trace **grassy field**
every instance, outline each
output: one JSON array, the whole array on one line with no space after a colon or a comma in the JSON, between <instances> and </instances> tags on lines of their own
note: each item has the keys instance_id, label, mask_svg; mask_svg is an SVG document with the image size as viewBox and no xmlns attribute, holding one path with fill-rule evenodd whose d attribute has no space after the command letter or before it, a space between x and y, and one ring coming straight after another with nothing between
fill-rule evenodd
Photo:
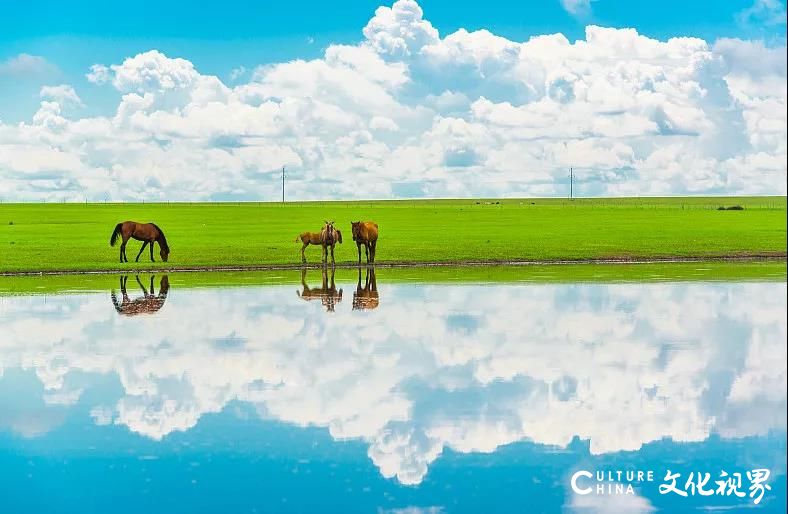
<instances>
[{"instance_id":1,"label":"grassy field","mask_svg":"<svg viewBox=\"0 0 788 514\"><path fill-rule=\"evenodd\" d=\"M788 275L785 262L769 261L736 263L718 262L620 264L591 264L512 266L503 265L455 267L451 266L429 267L381 268L376 270L377 286L404 283L435 284L457 283L466 284L499 284L621 283L692 282L765 282L784 281ZM0 296L94 292L106 292L119 287L119 274L76 274L0 276ZM289 285L301 286L301 269L259 272L176 272L167 274L171 287L177 290L199 288ZM363 282L367 270L355 268L336 268L334 277L337 287L354 288L360 273ZM321 280L321 269L307 269L305 275L306 284L319 287ZM157 286L164 273L160 272L143 272L138 275L146 287L153 275ZM132 277L128 283L136 291L137 285Z\"/></svg>"},{"instance_id":2,"label":"grassy field","mask_svg":"<svg viewBox=\"0 0 788 514\"><path fill-rule=\"evenodd\" d=\"M147 269L193 267L246 266L299 263L300 243L293 242L298 232L319 230L323 219L335 220L346 241L336 249L337 262L354 262L357 250L350 237L350 220L375 220L380 226L378 262L437 262L678 258L683 257L711 258L756 255L786 256L786 199L782 197L748 198L673 198L560 200L432 200L420 201L200 204L0 204L0 272L26 271ZM154 221L164 229L173 251L168 264L146 262L118 264L118 247L109 248L108 240L116 222L127 220ZM311 263L319 262L320 249L309 247L307 257ZM133 261L141 243L131 241L126 252ZM743 205L744 210L716 210L720 206Z\"/></svg>"}]
</instances>

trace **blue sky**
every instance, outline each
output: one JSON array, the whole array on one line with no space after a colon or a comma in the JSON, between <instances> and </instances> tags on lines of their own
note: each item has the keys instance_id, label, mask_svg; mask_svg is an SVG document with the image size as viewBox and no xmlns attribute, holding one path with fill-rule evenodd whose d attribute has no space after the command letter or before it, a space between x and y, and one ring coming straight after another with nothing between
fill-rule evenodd
<instances>
[{"instance_id":1,"label":"blue sky","mask_svg":"<svg viewBox=\"0 0 788 514\"><path fill-rule=\"evenodd\" d=\"M570 162L580 171L580 190L588 195L769 193L785 191L785 179L773 182L785 166L785 117L774 114L785 108L785 3L779 0L625 2L605 0L573 0L457 2L433 0L326 2L250 2L233 0L217 3L141 1L130 4L91 1L73 2L4 3L0 20L0 177L19 183L0 188L0 198L116 198L131 187L137 199L154 185L177 185L185 199L266 199L274 193L266 177L285 164L303 184L302 197L523 195L552 196L559 193ZM204 151L200 164L215 158L215 169L187 186L184 177L198 173L184 162ZM114 140L147 141L154 146L133 155L100 139L108 130ZM360 193L332 185L355 173L364 173L371 190ZM137 182L120 188L112 170L122 169ZM219 109L225 125L192 116L216 116ZM155 164L144 159L159 151ZM87 75L97 65L103 75ZM217 183L216 175L233 168Z\"/></svg>"},{"instance_id":2,"label":"blue sky","mask_svg":"<svg viewBox=\"0 0 788 514\"><path fill-rule=\"evenodd\" d=\"M61 35L114 39L125 38L154 41L164 38L178 38L200 41L280 38L329 35L333 38L352 40L381 3L374 0L359 0L339 4L309 0L298 2L269 2L229 0L222 2L203 2L196 9L193 2L181 1L162 2L142 0L131 5L98 1L63 2L57 1L39 1L34 9L20 2L7 2L3 8L4 16L0 21L0 40L4 45ZM583 25L588 22L615 27L636 27L643 34L660 38L681 35L690 35L711 39L720 37L785 36L779 26L748 25L737 19L737 15L754 4L748 0L707 0L647 2L629 2L598 0L591 2L591 14L580 19L570 13L560 1L518 1L454 2L447 0L427 0L420 3L434 25L443 32L452 32L462 26L469 29L484 28L511 39L522 39L534 34L559 31L571 37L582 36Z\"/></svg>"},{"instance_id":3,"label":"blue sky","mask_svg":"<svg viewBox=\"0 0 788 514\"><path fill-rule=\"evenodd\" d=\"M310 0L290 2L228 0L223 2L203 2L196 9L193 2L142 0L131 5L120 2L90 1L67 2L49 0L37 3L35 10L23 2L6 2L0 20L0 61L22 53L42 56L58 67L51 75L20 83L0 79L0 120L18 120L28 118L38 106L38 92L29 90L34 82L54 78L88 87L84 75L91 64L99 62L117 62L130 55L156 48L169 55L187 57L201 72L226 77L233 69L300 58L317 58L330 43L352 43L359 39L361 29L381 3L377 0L356 0L338 3ZM448 0L425 0L420 3L434 26L444 35L460 29L484 29L516 41L523 41L535 35L560 32L572 40L583 37L586 24L590 23L613 27L634 27L642 34L660 39L681 36L695 36L711 41L723 37L764 39L768 44L785 43L785 24L741 20L740 14L753 5L751 0L667 0L662 2L601 0L593 1L590 15L575 16L566 10L560 1L510 1L460 2ZM111 101L97 89L90 92L99 97L87 107L92 112L108 106Z\"/></svg>"}]
</instances>

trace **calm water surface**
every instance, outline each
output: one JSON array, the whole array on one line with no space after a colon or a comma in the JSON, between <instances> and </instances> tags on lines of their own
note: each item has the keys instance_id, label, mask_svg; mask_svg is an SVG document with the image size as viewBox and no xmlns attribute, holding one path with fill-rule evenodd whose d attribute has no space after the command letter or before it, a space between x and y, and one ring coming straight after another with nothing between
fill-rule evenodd
<instances>
[{"instance_id":1,"label":"calm water surface","mask_svg":"<svg viewBox=\"0 0 788 514\"><path fill-rule=\"evenodd\" d=\"M169 285L172 277L108 278L115 291L0 297L0 512L190 512L378 512L406 514L472 512L684 512L714 509L785 512L786 496L786 283L466 284L386 283L373 277L322 282L320 271L309 271L303 284L191 289ZM703 495L696 485L709 472L705 490L714 491L722 473L741 473L743 495ZM747 471L769 469L762 500L755 504ZM579 494L571 488L572 475L582 471L576 487L597 487L596 472L605 473L604 493ZM631 482L615 472L652 471L653 481ZM677 492L660 493L667 472L678 473Z\"/></svg>"}]
</instances>

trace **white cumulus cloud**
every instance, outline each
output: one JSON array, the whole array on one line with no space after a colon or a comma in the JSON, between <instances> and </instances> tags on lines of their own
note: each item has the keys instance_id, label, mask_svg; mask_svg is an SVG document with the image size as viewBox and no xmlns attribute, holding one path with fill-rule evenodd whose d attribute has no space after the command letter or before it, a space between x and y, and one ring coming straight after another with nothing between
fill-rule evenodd
<instances>
[{"instance_id":1,"label":"white cumulus cloud","mask_svg":"<svg viewBox=\"0 0 788 514\"><path fill-rule=\"evenodd\" d=\"M632 30L587 26L584 38L572 43L563 34L547 34L516 42L483 29L440 34L415 0L401 0L377 9L355 44L329 45L320 58L268 64L229 73L229 83L201 72L186 56L172 56L153 49L115 63L95 64L87 74L88 81L116 90L119 98L114 113L82 118L63 107L75 98L50 91L31 120L18 124L0 124L0 199L9 200L165 200L275 199L280 185L271 172L284 166L291 170L293 198L391 198L401 196L546 196L564 194L567 167L574 167L579 195L786 194L786 49L753 41L725 39L711 43L691 36L658 41ZM19 153L39 155L18 163ZM364 177L364 190L357 188L359 175Z\"/></svg>"},{"instance_id":2,"label":"white cumulus cloud","mask_svg":"<svg viewBox=\"0 0 788 514\"><path fill-rule=\"evenodd\" d=\"M72 86L66 84L62 84L57 86L43 86L40 91L39 95L41 98L51 100L57 102L62 105L65 104L84 105L82 101Z\"/></svg>"}]
</instances>

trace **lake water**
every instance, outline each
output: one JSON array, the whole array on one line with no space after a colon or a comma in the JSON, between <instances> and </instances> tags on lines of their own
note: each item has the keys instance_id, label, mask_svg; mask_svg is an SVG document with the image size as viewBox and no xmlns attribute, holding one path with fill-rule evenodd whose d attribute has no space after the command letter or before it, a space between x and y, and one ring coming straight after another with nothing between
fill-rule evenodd
<instances>
[{"instance_id":1,"label":"lake water","mask_svg":"<svg viewBox=\"0 0 788 514\"><path fill-rule=\"evenodd\" d=\"M357 283L353 275L323 283L320 271L309 271L302 285L296 271L287 284L181 288L175 275L150 277L106 277L106 289L58 294L29 294L0 296L0 512L147 512L354 512L414 514L468 512L684 512L713 509L784 512L786 503L786 286L785 282L463 283L385 282L383 273ZM741 478L742 497L716 483ZM668 472L677 474L676 491L660 492ZM643 480L627 478L625 471L644 471Z\"/></svg>"}]
</instances>

